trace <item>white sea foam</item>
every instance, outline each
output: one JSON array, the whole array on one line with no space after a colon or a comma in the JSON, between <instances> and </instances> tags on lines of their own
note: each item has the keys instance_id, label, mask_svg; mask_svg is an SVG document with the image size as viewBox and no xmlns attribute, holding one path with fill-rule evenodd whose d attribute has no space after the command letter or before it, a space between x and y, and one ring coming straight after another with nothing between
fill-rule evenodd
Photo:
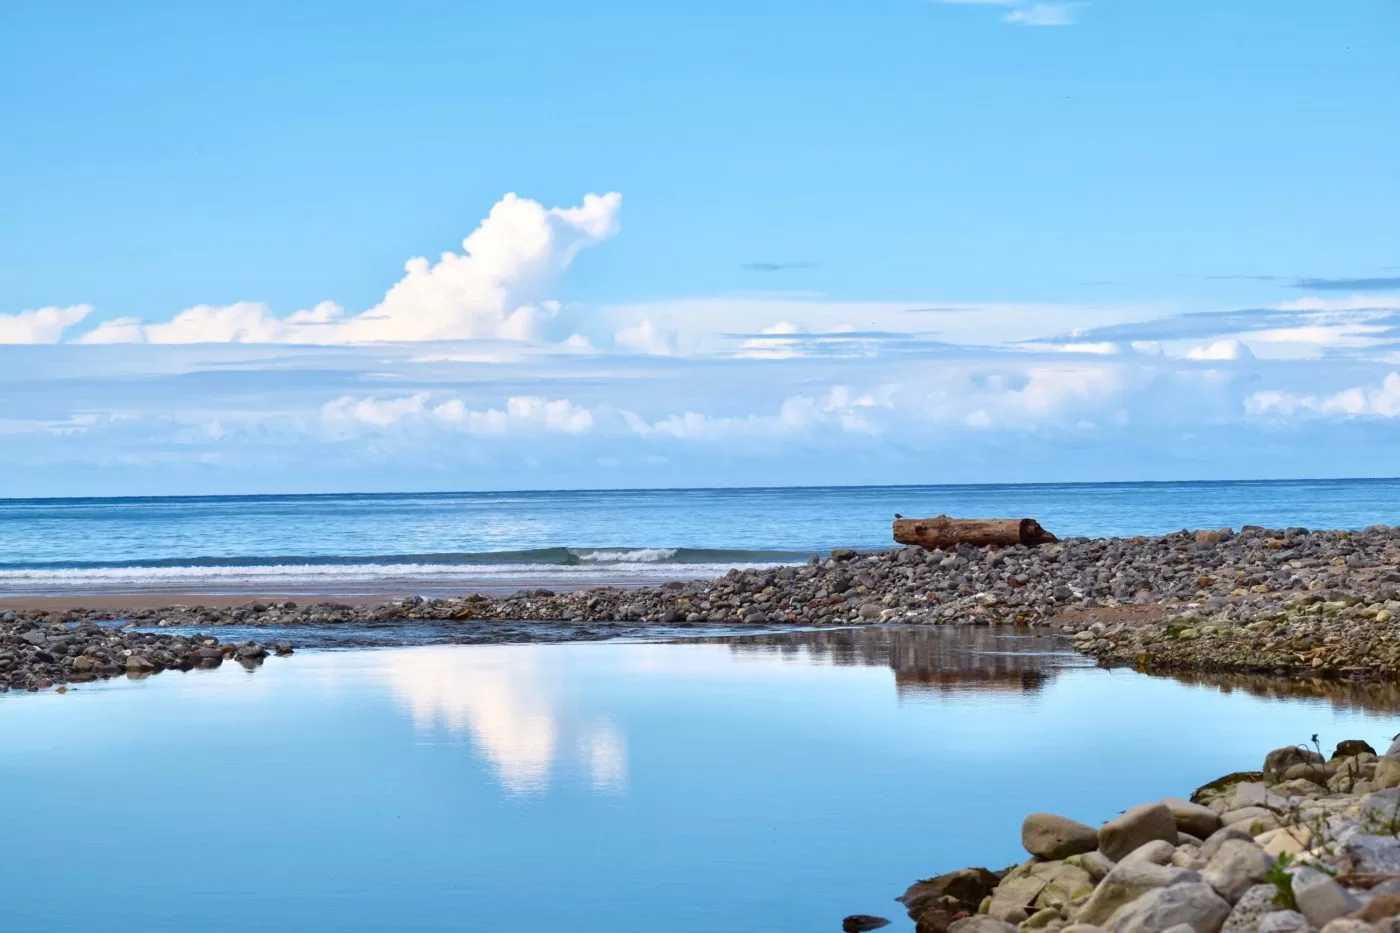
<instances>
[{"instance_id":1,"label":"white sea foam","mask_svg":"<svg viewBox=\"0 0 1400 933\"><path fill-rule=\"evenodd\" d=\"M231 566L133 567L0 570L0 592L12 594L114 593L169 590L213 594L239 591L334 593L374 591L390 588L410 589L419 584L431 589L533 585L579 586L593 584L662 582L667 580L715 578L734 568L767 567L775 564L664 564L657 558L589 565L527 564L469 565L455 564L403 563Z\"/></svg>"},{"instance_id":2,"label":"white sea foam","mask_svg":"<svg viewBox=\"0 0 1400 933\"><path fill-rule=\"evenodd\" d=\"M609 563L649 563L669 560L677 554L678 549L672 548L639 548L641 549L607 550L575 552L581 561Z\"/></svg>"}]
</instances>

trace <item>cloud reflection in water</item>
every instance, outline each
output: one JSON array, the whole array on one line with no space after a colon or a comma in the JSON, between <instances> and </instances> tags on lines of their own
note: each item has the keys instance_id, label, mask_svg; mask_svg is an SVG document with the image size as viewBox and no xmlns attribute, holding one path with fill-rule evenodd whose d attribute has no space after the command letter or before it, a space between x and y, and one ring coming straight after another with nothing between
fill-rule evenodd
<instances>
[{"instance_id":1,"label":"cloud reflection in water","mask_svg":"<svg viewBox=\"0 0 1400 933\"><path fill-rule=\"evenodd\" d=\"M397 703L409 713L419 734L443 730L454 736L469 736L472 745L493 770L502 788L513 795L538 795L546 793L562 761L576 764L594 791L616 793L626 791L628 768L625 735L608 717L587 715L563 701L566 670L557 653L551 654L545 646L513 646L508 650L450 647L412 649L387 653L386 666L390 685Z\"/></svg>"}]
</instances>

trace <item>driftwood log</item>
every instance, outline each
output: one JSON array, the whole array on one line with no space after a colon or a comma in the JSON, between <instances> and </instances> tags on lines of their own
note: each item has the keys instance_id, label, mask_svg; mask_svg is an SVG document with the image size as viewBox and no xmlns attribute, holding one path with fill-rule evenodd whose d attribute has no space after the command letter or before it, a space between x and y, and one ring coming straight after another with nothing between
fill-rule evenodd
<instances>
[{"instance_id":1,"label":"driftwood log","mask_svg":"<svg viewBox=\"0 0 1400 933\"><path fill-rule=\"evenodd\" d=\"M1056 536L1047 531L1034 519L953 519L943 514L933 518L912 519L903 517L894 521L893 534L896 542L907 545L917 545L929 549L949 549L961 544L977 546L1034 546L1058 541Z\"/></svg>"}]
</instances>

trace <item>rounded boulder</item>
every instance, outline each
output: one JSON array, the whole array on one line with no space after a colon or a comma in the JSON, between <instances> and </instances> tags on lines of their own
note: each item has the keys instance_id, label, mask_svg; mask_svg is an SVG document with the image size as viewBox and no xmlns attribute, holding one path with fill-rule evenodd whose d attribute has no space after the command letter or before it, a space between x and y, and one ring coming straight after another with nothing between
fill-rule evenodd
<instances>
[{"instance_id":1,"label":"rounded boulder","mask_svg":"<svg viewBox=\"0 0 1400 933\"><path fill-rule=\"evenodd\" d=\"M1064 859L1071 856L1095 851L1099 846L1099 833L1091 827L1059 815L1044 813L1033 813L1024 819L1021 834L1022 846L1032 855L1048 861Z\"/></svg>"}]
</instances>

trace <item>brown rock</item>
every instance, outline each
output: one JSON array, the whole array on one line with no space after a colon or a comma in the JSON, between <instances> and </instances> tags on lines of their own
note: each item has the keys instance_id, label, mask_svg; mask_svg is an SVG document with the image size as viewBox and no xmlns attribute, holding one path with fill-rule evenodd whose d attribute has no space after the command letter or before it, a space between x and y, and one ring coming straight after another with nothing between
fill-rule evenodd
<instances>
[{"instance_id":1,"label":"brown rock","mask_svg":"<svg viewBox=\"0 0 1400 933\"><path fill-rule=\"evenodd\" d=\"M1091 852L1098 848L1098 833L1092 827L1061 816L1045 813L1033 813L1026 817L1022 825L1021 839L1023 847L1032 855L1045 860L1061 860L1073 855Z\"/></svg>"},{"instance_id":2,"label":"brown rock","mask_svg":"<svg viewBox=\"0 0 1400 933\"><path fill-rule=\"evenodd\" d=\"M1110 859L1118 861L1141 846L1154 840L1162 840L1175 845L1177 837L1177 824L1170 809L1160 803L1145 803L1131 808L1118 817L1103 824L1098 831L1099 850Z\"/></svg>"}]
</instances>

